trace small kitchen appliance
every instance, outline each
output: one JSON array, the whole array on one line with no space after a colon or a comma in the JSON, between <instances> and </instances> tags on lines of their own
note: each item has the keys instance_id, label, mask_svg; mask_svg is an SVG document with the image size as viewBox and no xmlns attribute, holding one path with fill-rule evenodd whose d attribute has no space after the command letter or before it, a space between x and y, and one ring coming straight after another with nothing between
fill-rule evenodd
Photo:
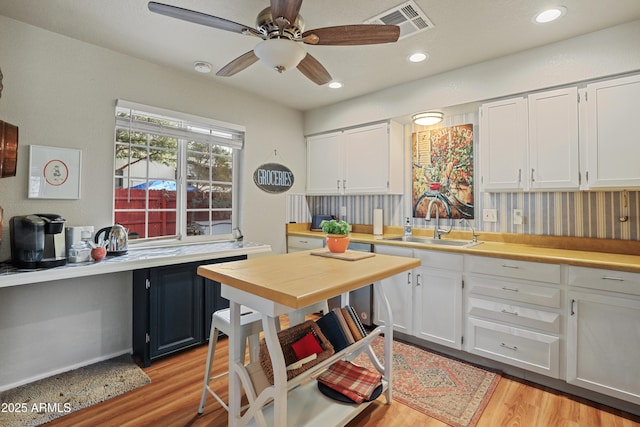
<instances>
[{"instance_id":1,"label":"small kitchen appliance","mask_svg":"<svg viewBox=\"0 0 640 427\"><path fill-rule=\"evenodd\" d=\"M108 256L118 256L127 254L128 250L128 230L118 223L112 226L103 228L96 232L94 240L96 244L100 244L103 240L107 242L106 247ZM104 233L104 237L100 237L103 235Z\"/></svg>"},{"instance_id":2,"label":"small kitchen appliance","mask_svg":"<svg viewBox=\"0 0 640 427\"><path fill-rule=\"evenodd\" d=\"M10 234L12 263L19 268L50 268L65 265L67 261L65 253L65 238L64 227L65 219L57 214L36 214L32 215L12 217L10 221Z\"/></svg>"},{"instance_id":3,"label":"small kitchen appliance","mask_svg":"<svg viewBox=\"0 0 640 427\"><path fill-rule=\"evenodd\" d=\"M89 262L91 258L90 253L92 248L90 242L93 236L94 226L70 226L65 228L65 237L67 261L69 263Z\"/></svg>"},{"instance_id":4,"label":"small kitchen appliance","mask_svg":"<svg viewBox=\"0 0 640 427\"><path fill-rule=\"evenodd\" d=\"M322 231L321 223L326 220L328 221L334 218L330 215L312 215L311 231Z\"/></svg>"}]
</instances>

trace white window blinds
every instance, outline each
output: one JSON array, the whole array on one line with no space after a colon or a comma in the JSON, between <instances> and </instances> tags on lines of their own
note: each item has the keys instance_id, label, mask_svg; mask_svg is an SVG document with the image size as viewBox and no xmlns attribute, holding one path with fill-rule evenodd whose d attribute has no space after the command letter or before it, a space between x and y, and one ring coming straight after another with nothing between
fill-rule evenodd
<instances>
[{"instance_id":1,"label":"white window blinds","mask_svg":"<svg viewBox=\"0 0 640 427\"><path fill-rule=\"evenodd\" d=\"M245 127L184 113L175 112L122 100L118 100L116 108L116 129L126 130L153 134L191 141L214 144L236 149L243 149Z\"/></svg>"}]
</instances>

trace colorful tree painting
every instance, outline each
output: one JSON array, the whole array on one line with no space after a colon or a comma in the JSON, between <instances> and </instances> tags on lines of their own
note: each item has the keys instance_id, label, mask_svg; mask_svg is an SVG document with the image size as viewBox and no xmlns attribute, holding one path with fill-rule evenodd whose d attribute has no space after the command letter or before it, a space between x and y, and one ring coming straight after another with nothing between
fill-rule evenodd
<instances>
[{"instance_id":1,"label":"colorful tree painting","mask_svg":"<svg viewBox=\"0 0 640 427\"><path fill-rule=\"evenodd\" d=\"M446 218L465 218L470 219L474 218L473 179L473 124L465 124L446 128L432 129L423 131L412 134L413 182L412 190L413 204L413 216L424 218L429 201L435 197L443 202L438 204L440 216Z\"/></svg>"}]
</instances>

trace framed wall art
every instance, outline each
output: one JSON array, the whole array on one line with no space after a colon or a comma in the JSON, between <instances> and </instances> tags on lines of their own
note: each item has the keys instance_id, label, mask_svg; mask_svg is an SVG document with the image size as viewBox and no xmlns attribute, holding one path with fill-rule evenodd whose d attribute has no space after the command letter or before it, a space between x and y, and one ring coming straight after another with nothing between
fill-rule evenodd
<instances>
[{"instance_id":1,"label":"framed wall art","mask_svg":"<svg viewBox=\"0 0 640 427\"><path fill-rule=\"evenodd\" d=\"M81 150L30 145L29 170L28 198L54 199L80 199Z\"/></svg>"}]
</instances>

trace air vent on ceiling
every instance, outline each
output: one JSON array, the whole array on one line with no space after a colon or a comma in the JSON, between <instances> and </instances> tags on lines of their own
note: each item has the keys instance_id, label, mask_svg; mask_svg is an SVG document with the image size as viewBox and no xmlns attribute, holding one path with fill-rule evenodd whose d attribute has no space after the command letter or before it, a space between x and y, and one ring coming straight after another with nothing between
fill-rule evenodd
<instances>
[{"instance_id":1,"label":"air vent on ceiling","mask_svg":"<svg viewBox=\"0 0 640 427\"><path fill-rule=\"evenodd\" d=\"M366 24L373 24L396 25L400 27L400 39L413 35L425 30L433 28L433 24L422 10L417 6L415 2L411 0L403 3L395 7L365 21Z\"/></svg>"}]
</instances>

